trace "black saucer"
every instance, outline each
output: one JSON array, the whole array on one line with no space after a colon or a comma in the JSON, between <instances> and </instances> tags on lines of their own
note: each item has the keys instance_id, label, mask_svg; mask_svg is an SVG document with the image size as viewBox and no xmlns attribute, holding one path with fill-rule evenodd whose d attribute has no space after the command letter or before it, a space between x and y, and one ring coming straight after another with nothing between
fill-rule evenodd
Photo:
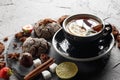
<instances>
[{"instance_id":1,"label":"black saucer","mask_svg":"<svg viewBox=\"0 0 120 80\"><path fill-rule=\"evenodd\" d=\"M76 47L74 47L65 39L62 29L61 29L57 31L53 38L52 42L53 46L58 53L64 57L71 60L80 61L88 61L95 60L101 57L110 52L114 44L114 38L112 34L107 36L106 38L98 40L97 42L96 40L96 44L90 46L84 47L84 46L80 48Z\"/></svg>"}]
</instances>

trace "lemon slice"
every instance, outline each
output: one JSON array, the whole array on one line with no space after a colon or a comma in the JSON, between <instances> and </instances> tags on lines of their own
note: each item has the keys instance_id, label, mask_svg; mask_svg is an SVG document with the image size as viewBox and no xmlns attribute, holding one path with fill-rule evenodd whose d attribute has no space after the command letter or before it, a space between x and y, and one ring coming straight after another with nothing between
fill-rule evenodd
<instances>
[{"instance_id":1,"label":"lemon slice","mask_svg":"<svg viewBox=\"0 0 120 80\"><path fill-rule=\"evenodd\" d=\"M56 73L59 78L64 79L69 79L73 77L77 74L78 70L78 68L76 64L71 62L62 62L64 63L60 63L56 68Z\"/></svg>"},{"instance_id":2,"label":"lemon slice","mask_svg":"<svg viewBox=\"0 0 120 80\"><path fill-rule=\"evenodd\" d=\"M86 34L86 30L80 26L76 25L72 25L68 27L69 31L73 34L79 36L85 36Z\"/></svg>"}]
</instances>

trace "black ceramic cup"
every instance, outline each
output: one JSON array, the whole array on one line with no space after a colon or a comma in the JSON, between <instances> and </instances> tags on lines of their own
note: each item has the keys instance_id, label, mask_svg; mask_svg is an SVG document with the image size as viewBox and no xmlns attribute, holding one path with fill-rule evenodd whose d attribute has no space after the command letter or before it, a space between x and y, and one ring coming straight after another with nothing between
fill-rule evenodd
<instances>
[{"instance_id":1,"label":"black ceramic cup","mask_svg":"<svg viewBox=\"0 0 120 80\"><path fill-rule=\"evenodd\" d=\"M91 45L96 44L96 41L100 40L99 39L107 37L107 35L109 35L112 31L112 26L109 24L105 24L103 20L100 18L94 15L88 14L75 14L77 15L72 15L65 19L63 23L63 30L65 38L67 39L70 44L76 47L81 47ZM95 26L93 25L94 23L93 21L93 24L89 22L92 22L89 20L92 20L98 23L98 25L96 26L101 26L101 30L100 28L99 31L97 31L91 35L86 35L82 36L76 35L72 33L67 30L68 24L70 24L70 22L77 20L81 20L81 18L86 26L87 24L91 29L91 26ZM79 24L80 21L76 22ZM85 25L83 25L81 26L84 28L83 26ZM97 27L95 28L97 29ZM87 21L88 20L90 21ZM71 29L72 31L72 28Z\"/></svg>"}]
</instances>

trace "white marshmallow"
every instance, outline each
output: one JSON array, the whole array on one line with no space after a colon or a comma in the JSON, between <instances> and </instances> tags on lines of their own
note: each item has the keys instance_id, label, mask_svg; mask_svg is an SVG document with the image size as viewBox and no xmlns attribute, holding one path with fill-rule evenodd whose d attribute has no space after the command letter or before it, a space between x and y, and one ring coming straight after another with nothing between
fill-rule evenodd
<instances>
[{"instance_id":1,"label":"white marshmallow","mask_svg":"<svg viewBox=\"0 0 120 80\"><path fill-rule=\"evenodd\" d=\"M56 62L55 64L54 62L53 64L49 66L50 71L54 73L57 66Z\"/></svg>"},{"instance_id":2,"label":"white marshmallow","mask_svg":"<svg viewBox=\"0 0 120 80\"><path fill-rule=\"evenodd\" d=\"M52 77L51 73L47 70L43 70L45 71L42 71L42 75L45 80L51 78Z\"/></svg>"},{"instance_id":3,"label":"white marshmallow","mask_svg":"<svg viewBox=\"0 0 120 80\"><path fill-rule=\"evenodd\" d=\"M37 67L42 63L40 59L38 58L34 60L33 59L34 66Z\"/></svg>"}]
</instances>

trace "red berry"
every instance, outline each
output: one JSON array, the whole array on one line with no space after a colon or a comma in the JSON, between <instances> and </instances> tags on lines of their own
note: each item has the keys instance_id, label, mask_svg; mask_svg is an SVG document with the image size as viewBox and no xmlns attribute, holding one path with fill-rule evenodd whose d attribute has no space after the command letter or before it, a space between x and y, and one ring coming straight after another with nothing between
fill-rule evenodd
<instances>
[{"instance_id":1,"label":"red berry","mask_svg":"<svg viewBox=\"0 0 120 80\"><path fill-rule=\"evenodd\" d=\"M10 75L12 74L10 73L12 73L10 68L8 67L3 67L0 71L0 78L2 78L8 80Z\"/></svg>"}]
</instances>

